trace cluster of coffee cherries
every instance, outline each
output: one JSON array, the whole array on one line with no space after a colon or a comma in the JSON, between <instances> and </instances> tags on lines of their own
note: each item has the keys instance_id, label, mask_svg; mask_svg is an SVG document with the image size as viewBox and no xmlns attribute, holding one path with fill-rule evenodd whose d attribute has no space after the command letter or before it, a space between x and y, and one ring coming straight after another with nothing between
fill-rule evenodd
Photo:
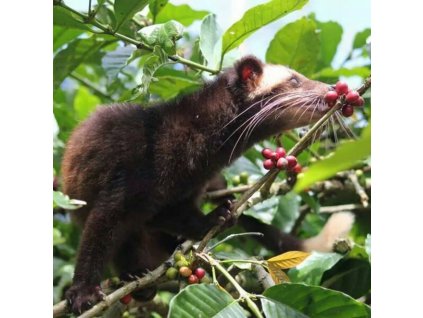
<instances>
[{"instance_id":1,"label":"cluster of coffee cherries","mask_svg":"<svg viewBox=\"0 0 423 318\"><path fill-rule=\"evenodd\" d=\"M357 91L349 89L347 83L340 81L338 81L335 86L335 91L329 91L325 96L325 100L329 106L329 107L333 107L340 96L345 96L345 104L341 110L343 116L348 117L352 116L354 112L354 107L359 107L364 105L364 100Z\"/></svg>"},{"instance_id":2,"label":"cluster of coffee cherries","mask_svg":"<svg viewBox=\"0 0 423 318\"><path fill-rule=\"evenodd\" d=\"M171 267L167 269L166 274L167 278L171 280L175 279L179 276L180 277L186 278L188 284L206 283L210 282L208 277L206 275L206 271L202 268L193 266L192 262L189 262L187 258L180 252L176 252L174 256L175 263L175 267Z\"/></svg>"},{"instance_id":3,"label":"cluster of coffee cherries","mask_svg":"<svg viewBox=\"0 0 423 318\"><path fill-rule=\"evenodd\" d=\"M286 156L286 150L281 147L277 147L274 151L269 148L265 148L262 150L262 154L265 159L263 162L263 166L267 171L275 167L281 170L286 170L290 172L293 172L297 174L301 172L302 168L298 162L296 157L291 155Z\"/></svg>"}]
</instances>

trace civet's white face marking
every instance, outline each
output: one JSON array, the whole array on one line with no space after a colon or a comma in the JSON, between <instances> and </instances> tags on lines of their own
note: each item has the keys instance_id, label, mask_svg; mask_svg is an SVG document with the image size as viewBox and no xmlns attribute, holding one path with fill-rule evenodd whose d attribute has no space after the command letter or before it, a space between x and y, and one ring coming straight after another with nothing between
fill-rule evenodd
<instances>
[{"instance_id":1,"label":"civet's white face marking","mask_svg":"<svg viewBox=\"0 0 423 318\"><path fill-rule=\"evenodd\" d=\"M253 92L250 93L248 97L253 98L259 95L262 95L269 92L273 88L281 83L290 79L292 75L289 69L283 66L277 65L265 65L263 69L263 73L260 80L258 85Z\"/></svg>"}]
</instances>

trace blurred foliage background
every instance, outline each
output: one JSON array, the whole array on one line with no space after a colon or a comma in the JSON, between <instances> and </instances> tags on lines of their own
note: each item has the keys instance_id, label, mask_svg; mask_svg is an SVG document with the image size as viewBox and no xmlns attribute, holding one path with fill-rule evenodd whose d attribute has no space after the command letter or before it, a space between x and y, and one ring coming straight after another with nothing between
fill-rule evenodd
<instances>
[{"instance_id":1,"label":"blurred foliage background","mask_svg":"<svg viewBox=\"0 0 423 318\"><path fill-rule=\"evenodd\" d=\"M64 292L71 282L80 232L70 221L68 213L77 213L79 198L69 198L60 192L60 162L66 142L72 130L98 106L121 102L141 103L145 108L152 103L171 99L197 90L205 80L211 80L215 71L230 65L238 58L248 53L255 54L267 62L286 65L313 79L332 84L342 78L353 87L359 85L371 73L370 56L370 28L364 28L352 35L351 30L340 24L337 19L346 20L338 11L323 21L318 19L312 9L321 6L328 7L331 1L240 1L237 20L219 3L211 4L206 1L196 1L195 9L182 1L149 0L141 1L98 0L92 1L89 13L89 1L56 2L53 9L54 87L53 106L55 127L53 136L54 174L53 243L54 267L54 303L61 300ZM329 122L320 138L297 158L306 169L302 179L303 184L285 196L272 197L250 209L246 213L286 231L304 237L316 236L332 212L348 210L356 214L356 221L351 236L355 245L345 257L338 254L316 255L303 270L291 269L289 275L293 281L313 284L344 292L354 298L370 303L370 205L364 204L357 192L357 184L370 196L371 181L370 154L370 90L365 95L365 106L348 119L337 117ZM252 183L263 175L261 151L263 147L276 147L276 138L257 145L224 171L230 187L240 185L239 175L244 172L243 183ZM255 241L246 237L232 240L220 246L218 256L222 258L246 258L252 256L268 257L272 255ZM290 149L307 128L301 128L282 136L280 140L285 148ZM347 1L344 5L344 12L360 12L363 3ZM167 292L159 293L159 302L166 307L174 294ZM126 315L163 317L163 312L146 311ZM212 209L211 203L204 202L204 211ZM284 180L284 174L280 173L276 182ZM265 30L268 42L261 36ZM345 33L350 41L345 44ZM230 231L235 233L241 229L235 228ZM316 176L316 170L325 172ZM369 12L364 12L362 16L368 17ZM225 17L224 24L219 12ZM144 47L133 45L143 43Z\"/></svg>"}]
</instances>

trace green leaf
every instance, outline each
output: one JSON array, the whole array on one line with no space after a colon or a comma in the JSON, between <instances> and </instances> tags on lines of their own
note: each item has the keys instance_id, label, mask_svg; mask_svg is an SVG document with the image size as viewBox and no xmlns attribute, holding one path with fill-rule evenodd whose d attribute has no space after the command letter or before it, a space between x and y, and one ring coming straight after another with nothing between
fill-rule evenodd
<instances>
[{"instance_id":1,"label":"green leaf","mask_svg":"<svg viewBox=\"0 0 423 318\"><path fill-rule=\"evenodd\" d=\"M153 24L155 24L156 17L159 12L165 7L168 2L168 0L150 0L149 7L149 9L153 17Z\"/></svg>"},{"instance_id":2,"label":"green leaf","mask_svg":"<svg viewBox=\"0 0 423 318\"><path fill-rule=\"evenodd\" d=\"M358 298L364 296L370 291L371 283L371 266L367 260L357 259L346 259L335 266L329 271L325 273L322 285L324 287L343 292L354 298Z\"/></svg>"},{"instance_id":3,"label":"green leaf","mask_svg":"<svg viewBox=\"0 0 423 318\"><path fill-rule=\"evenodd\" d=\"M222 52L222 56L224 55L229 51L237 47L248 37L255 31L264 26L288 14L293 11L300 9L309 1L307 0L287 0L283 1L277 0L273 0L264 4L258 5L246 11L242 18L231 26L223 35Z\"/></svg>"},{"instance_id":4,"label":"green leaf","mask_svg":"<svg viewBox=\"0 0 423 318\"><path fill-rule=\"evenodd\" d=\"M363 78L370 76L370 69L367 67L354 67L349 69L347 68L341 68L336 70L329 67L330 68L325 68L316 73L310 77L314 79L324 77L331 77L338 78L341 76L349 77L352 76L359 76Z\"/></svg>"},{"instance_id":5,"label":"green leaf","mask_svg":"<svg viewBox=\"0 0 423 318\"><path fill-rule=\"evenodd\" d=\"M171 99L181 94L185 94L197 90L201 85L196 81L186 78L169 75L165 75L163 76L156 76L157 79L158 80L150 84L150 93L159 95L162 99L167 100Z\"/></svg>"},{"instance_id":6,"label":"green leaf","mask_svg":"<svg viewBox=\"0 0 423 318\"><path fill-rule=\"evenodd\" d=\"M367 38L371 35L371 32L370 28L369 28L357 33L355 36L353 43L353 49L357 49L363 47L366 43Z\"/></svg>"},{"instance_id":7,"label":"green leaf","mask_svg":"<svg viewBox=\"0 0 423 318\"><path fill-rule=\"evenodd\" d=\"M266 53L266 62L285 65L307 76L315 70L320 51L320 43L319 36L316 29L316 23L312 20L305 17L287 25L277 32L270 44Z\"/></svg>"},{"instance_id":8,"label":"green leaf","mask_svg":"<svg viewBox=\"0 0 423 318\"><path fill-rule=\"evenodd\" d=\"M148 4L148 0L115 0L114 4L114 8L116 20L116 24L115 31L118 31L121 26L127 21L131 19L136 13L140 11Z\"/></svg>"},{"instance_id":9,"label":"green leaf","mask_svg":"<svg viewBox=\"0 0 423 318\"><path fill-rule=\"evenodd\" d=\"M168 318L197 318L199 317L240 318L248 317L244 314L242 307L225 291L211 284L199 284L188 286L178 293L170 302L170 309L168 314Z\"/></svg>"},{"instance_id":10,"label":"green leaf","mask_svg":"<svg viewBox=\"0 0 423 318\"><path fill-rule=\"evenodd\" d=\"M74 106L75 112L79 120L82 120L86 118L101 102L101 100L96 96L92 94L91 93L86 87L82 86L81 86L78 91L75 97L74 102Z\"/></svg>"},{"instance_id":11,"label":"green leaf","mask_svg":"<svg viewBox=\"0 0 423 318\"><path fill-rule=\"evenodd\" d=\"M299 215L300 203L298 195L294 192L291 191L285 195L279 197L278 207L274 218L272 221L272 225L273 225L285 232L289 232L292 228L295 222Z\"/></svg>"},{"instance_id":12,"label":"green leaf","mask_svg":"<svg viewBox=\"0 0 423 318\"><path fill-rule=\"evenodd\" d=\"M340 145L333 154L322 160L317 162L309 167L309 169L304 173L303 177L298 180L293 190L298 193L318 181L324 180L333 176L337 173L351 168L370 156L371 134L370 125L363 130L362 136L358 140L346 142Z\"/></svg>"},{"instance_id":13,"label":"green leaf","mask_svg":"<svg viewBox=\"0 0 423 318\"><path fill-rule=\"evenodd\" d=\"M157 79L153 77L156 71L162 66L168 62L167 55L160 46L155 46L153 52L147 57L143 66L143 74L141 79L141 83L139 86L139 90L137 94L133 97L136 98L140 95L148 96L149 89L151 81L157 81Z\"/></svg>"},{"instance_id":14,"label":"green leaf","mask_svg":"<svg viewBox=\"0 0 423 318\"><path fill-rule=\"evenodd\" d=\"M203 55L206 60L209 67L213 68L217 68L220 61L222 45L222 31L220 27L217 23L215 14L210 14L203 19L201 26L200 39L199 43L200 49Z\"/></svg>"},{"instance_id":15,"label":"green leaf","mask_svg":"<svg viewBox=\"0 0 423 318\"><path fill-rule=\"evenodd\" d=\"M271 318L271 317L284 318L307 318L309 317L298 311L293 309L290 307L278 301L264 297L260 298L260 299L265 316Z\"/></svg>"},{"instance_id":16,"label":"green leaf","mask_svg":"<svg viewBox=\"0 0 423 318\"><path fill-rule=\"evenodd\" d=\"M69 196L66 195L59 191L53 191L53 200L54 204L64 209L69 210L74 210L86 205L86 202L84 201L74 199L70 199Z\"/></svg>"},{"instance_id":17,"label":"green leaf","mask_svg":"<svg viewBox=\"0 0 423 318\"><path fill-rule=\"evenodd\" d=\"M63 45L68 43L83 33L85 31L83 31L79 29L75 29L57 26L53 26L53 52L54 52L63 46Z\"/></svg>"},{"instance_id":18,"label":"green leaf","mask_svg":"<svg viewBox=\"0 0 423 318\"><path fill-rule=\"evenodd\" d=\"M56 26L60 26L65 27L68 29L78 29L86 31L91 29L86 25L84 24L82 19L80 17L66 9L58 6L54 6L53 9L53 24Z\"/></svg>"},{"instance_id":19,"label":"green leaf","mask_svg":"<svg viewBox=\"0 0 423 318\"><path fill-rule=\"evenodd\" d=\"M336 22L331 21L325 22L320 22L316 20L317 29L320 39L320 51L319 60L318 64L320 69L326 66L330 66L333 59L336 53L337 49L342 37L343 30L340 24Z\"/></svg>"},{"instance_id":20,"label":"green leaf","mask_svg":"<svg viewBox=\"0 0 423 318\"><path fill-rule=\"evenodd\" d=\"M343 293L316 286L308 286L303 284L285 283L271 287L264 292L263 295L279 302L312 318L365 318L370 317L370 308L366 305L358 301Z\"/></svg>"},{"instance_id":21,"label":"green leaf","mask_svg":"<svg viewBox=\"0 0 423 318\"><path fill-rule=\"evenodd\" d=\"M189 6L185 4L181 5L175 5L168 3L158 14L155 19L155 23L164 23L173 20L175 20L182 24L182 25L187 26L191 25L195 20L200 20L204 18L210 12L201 10L202 11L194 10Z\"/></svg>"},{"instance_id":22,"label":"green leaf","mask_svg":"<svg viewBox=\"0 0 423 318\"><path fill-rule=\"evenodd\" d=\"M180 39L183 35L183 26L179 22L171 20L163 24L158 24L142 28L139 32L141 37L145 43L151 46L160 46L166 53L171 54L175 54L176 50L176 41Z\"/></svg>"},{"instance_id":23,"label":"green leaf","mask_svg":"<svg viewBox=\"0 0 423 318\"><path fill-rule=\"evenodd\" d=\"M69 46L57 53L54 59L53 64L53 86L55 90L70 73L83 62L88 59L94 54L98 52L101 47L112 42L108 41L103 41L94 36L88 39L78 39L69 44Z\"/></svg>"},{"instance_id":24,"label":"green leaf","mask_svg":"<svg viewBox=\"0 0 423 318\"><path fill-rule=\"evenodd\" d=\"M342 260L342 255L335 253L323 253L313 252L307 259L295 268L289 270L288 275L293 283L302 282L311 285L319 285L324 272L328 270L334 266L341 258Z\"/></svg>"},{"instance_id":25,"label":"green leaf","mask_svg":"<svg viewBox=\"0 0 423 318\"><path fill-rule=\"evenodd\" d=\"M129 45L122 47L118 47L115 51L107 52L104 56L101 61L102 62L102 66L105 70L109 81L113 80L118 74L128 63L134 51L136 51L136 46Z\"/></svg>"}]
</instances>

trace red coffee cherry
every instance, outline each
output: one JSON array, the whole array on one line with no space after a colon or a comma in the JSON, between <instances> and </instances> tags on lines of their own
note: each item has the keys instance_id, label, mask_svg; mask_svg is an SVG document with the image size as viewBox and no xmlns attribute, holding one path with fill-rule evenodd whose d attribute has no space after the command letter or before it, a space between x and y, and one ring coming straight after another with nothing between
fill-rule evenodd
<instances>
[{"instance_id":1,"label":"red coffee cherry","mask_svg":"<svg viewBox=\"0 0 423 318\"><path fill-rule=\"evenodd\" d=\"M126 295L120 299L120 301L121 303L126 305L130 303L132 299L132 295L130 294L128 294Z\"/></svg>"},{"instance_id":2,"label":"red coffee cherry","mask_svg":"<svg viewBox=\"0 0 423 318\"><path fill-rule=\"evenodd\" d=\"M288 160L285 158L279 158L276 164L276 166L277 168L283 170L281 169L286 169L288 166Z\"/></svg>"},{"instance_id":3,"label":"red coffee cherry","mask_svg":"<svg viewBox=\"0 0 423 318\"><path fill-rule=\"evenodd\" d=\"M286 158L288 162L288 168L292 168L296 166L295 165L297 164L297 158L294 156L287 156Z\"/></svg>"},{"instance_id":4,"label":"red coffee cherry","mask_svg":"<svg viewBox=\"0 0 423 318\"><path fill-rule=\"evenodd\" d=\"M327 92L324 98L326 102L330 105L333 105L335 103L339 96L337 92L335 91L331 91Z\"/></svg>"},{"instance_id":5,"label":"red coffee cherry","mask_svg":"<svg viewBox=\"0 0 423 318\"><path fill-rule=\"evenodd\" d=\"M263 163L263 167L267 170L268 170L272 169L275 165L274 161L271 159L266 159Z\"/></svg>"},{"instance_id":6,"label":"red coffee cherry","mask_svg":"<svg viewBox=\"0 0 423 318\"><path fill-rule=\"evenodd\" d=\"M355 106L360 107L364 105L364 99L360 96L355 102L351 102L351 105Z\"/></svg>"},{"instance_id":7,"label":"red coffee cherry","mask_svg":"<svg viewBox=\"0 0 423 318\"><path fill-rule=\"evenodd\" d=\"M344 82L338 81L335 86L335 89L339 96L340 95L347 94L348 92L348 85Z\"/></svg>"},{"instance_id":8,"label":"red coffee cherry","mask_svg":"<svg viewBox=\"0 0 423 318\"><path fill-rule=\"evenodd\" d=\"M199 278L195 275L190 275L188 278L188 284L197 284L199 282Z\"/></svg>"},{"instance_id":9,"label":"red coffee cherry","mask_svg":"<svg viewBox=\"0 0 423 318\"><path fill-rule=\"evenodd\" d=\"M206 272L203 268L199 267L194 270L194 275L197 276L198 279L200 280L205 276Z\"/></svg>"},{"instance_id":10,"label":"red coffee cherry","mask_svg":"<svg viewBox=\"0 0 423 318\"><path fill-rule=\"evenodd\" d=\"M271 159L272 157L273 152L272 150L268 148L264 148L262 151L262 153L263 157L267 159Z\"/></svg>"},{"instance_id":11,"label":"red coffee cherry","mask_svg":"<svg viewBox=\"0 0 423 318\"><path fill-rule=\"evenodd\" d=\"M278 157L278 154L274 151L273 153L272 151L272 155L271 158L273 161L277 161Z\"/></svg>"},{"instance_id":12,"label":"red coffee cherry","mask_svg":"<svg viewBox=\"0 0 423 318\"><path fill-rule=\"evenodd\" d=\"M280 147L277 147L275 151L277 155L277 159L284 157L285 157L286 153L286 150L284 148Z\"/></svg>"},{"instance_id":13,"label":"red coffee cherry","mask_svg":"<svg viewBox=\"0 0 423 318\"><path fill-rule=\"evenodd\" d=\"M346 102L349 103L353 103L358 100L360 96L358 92L356 91L351 91L347 93L346 98Z\"/></svg>"},{"instance_id":14,"label":"red coffee cherry","mask_svg":"<svg viewBox=\"0 0 423 318\"><path fill-rule=\"evenodd\" d=\"M302 167L298 162L293 169L291 170L297 174L298 174L302 171Z\"/></svg>"},{"instance_id":15,"label":"red coffee cherry","mask_svg":"<svg viewBox=\"0 0 423 318\"><path fill-rule=\"evenodd\" d=\"M343 116L348 117L352 116L354 112L354 109L352 105L351 105L348 104L343 106L341 111L342 111Z\"/></svg>"}]
</instances>

